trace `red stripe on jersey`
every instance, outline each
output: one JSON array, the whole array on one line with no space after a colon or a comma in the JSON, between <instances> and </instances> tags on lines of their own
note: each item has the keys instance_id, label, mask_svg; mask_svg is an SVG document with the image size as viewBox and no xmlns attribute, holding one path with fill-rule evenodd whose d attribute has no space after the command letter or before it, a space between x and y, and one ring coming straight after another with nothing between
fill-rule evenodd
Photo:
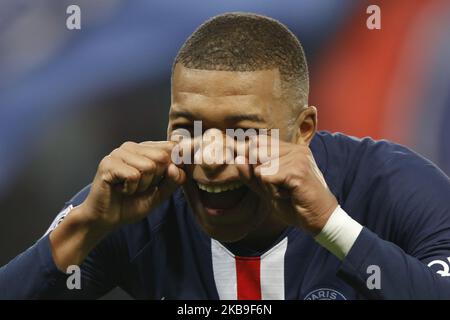
<instances>
[{"instance_id":1,"label":"red stripe on jersey","mask_svg":"<svg viewBox=\"0 0 450 320\"><path fill-rule=\"evenodd\" d=\"M237 286L237 300L261 300L261 291L260 268L260 257L239 257L235 257L236 264Z\"/></svg>"}]
</instances>

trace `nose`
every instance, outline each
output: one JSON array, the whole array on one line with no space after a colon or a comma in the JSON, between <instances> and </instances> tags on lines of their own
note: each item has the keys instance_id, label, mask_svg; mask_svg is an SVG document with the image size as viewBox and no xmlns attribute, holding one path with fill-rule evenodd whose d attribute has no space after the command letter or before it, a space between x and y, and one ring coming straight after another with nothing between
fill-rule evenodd
<instances>
[{"instance_id":1,"label":"nose","mask_svg":"<svg viewBox=\"0 0 450 320\"><path fill-rule=\"evenodd\" d=\"M209 129L203 136L202 143L200 147L194 154L194 163L199 165L207 175L215 175L222 171L225 168L226 164L230 163L231 158L234 154L234 151L227 147L226 142L221 131L216 129Z\"/></svg>"}]
</instances>

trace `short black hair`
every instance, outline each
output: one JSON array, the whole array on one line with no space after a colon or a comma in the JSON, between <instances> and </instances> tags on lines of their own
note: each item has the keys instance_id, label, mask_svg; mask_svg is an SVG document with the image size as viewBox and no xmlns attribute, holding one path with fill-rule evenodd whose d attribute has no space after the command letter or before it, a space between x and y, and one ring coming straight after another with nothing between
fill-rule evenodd
<instances>
[{"instance_id":1,"label":"short black hair","mask_svg":"<svg viewBox=\"0 0 450 320\"><path fill-rule=\"evenodd\" d=\"M235 71L252 71L278 68L280 74L283 89L287 89L289 93L302 106L308 103L309 81L307 64L304 52L299 40L288 28L278 21L268 17L250 13L238 13L227 13L216 16L208 20L198 27L196 31L188 38L179 51L174 64L180 63L187 68L210 70Z\"/></svg>"}]
</instances>

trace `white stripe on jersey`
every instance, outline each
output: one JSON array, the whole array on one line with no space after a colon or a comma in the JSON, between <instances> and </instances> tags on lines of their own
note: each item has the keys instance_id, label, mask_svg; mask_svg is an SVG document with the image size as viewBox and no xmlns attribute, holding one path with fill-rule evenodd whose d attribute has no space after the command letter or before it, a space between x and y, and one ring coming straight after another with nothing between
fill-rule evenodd
<instances>
[{"instance_id":1,"label":"white stripe on jersey","mask_svg":"<svg viewBox=\"0 0 450 320\"><path fill-rule=\"evenodd\" d=\"M285 300L285 278L284 274L285 268L284 260L289 238L285 237L282 241L269 250L260 257L260 271L261 299ZM237 285L236 262L235 255L232 253L218 241L211 239L212 262L214 278L220 299L237 300Z\"/></svg>"},{"instance_id":2,"label":"white stripe on jersey","mask_svg":"<svg viewBox=\"0 0 450 320\"><path fill-rule=\"evenodd\" d=\"M236 265L234 255L227 249L221 244L217 241L211 238L211 247L213 267L214 278L219 296L220 300L237 300L237 284Z\"/></svg>"},{"instance_id":3,"label":"white stripe on jersey","mask_svg":"<svg viewBox=\"0 0 450 320\"><path fill-rule=\"evenodd\" d=\"M288 242L288 238L286 237L274 247L261 256L261 288L262 300L285 300L284 259Z\"/></svg>"}]
</instances>

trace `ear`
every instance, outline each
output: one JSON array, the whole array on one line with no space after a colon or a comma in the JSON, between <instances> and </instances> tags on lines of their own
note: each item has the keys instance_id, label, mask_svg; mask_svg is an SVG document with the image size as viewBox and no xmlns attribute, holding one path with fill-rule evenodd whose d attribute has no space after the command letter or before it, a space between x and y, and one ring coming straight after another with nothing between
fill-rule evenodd
<instances>
[{"instance_id":1,"label":"ear","mask_svg":"<svg viewBox=\"0 0 450 320\"><path fill-rule=\"evenodd\" d=\"M296 123L297 132L296 137L296 144L304 144L309 145L311 141L315 134L317 127L317 109L313 106L305 106L298 116Z\"/></svg>"}]
</instances>

